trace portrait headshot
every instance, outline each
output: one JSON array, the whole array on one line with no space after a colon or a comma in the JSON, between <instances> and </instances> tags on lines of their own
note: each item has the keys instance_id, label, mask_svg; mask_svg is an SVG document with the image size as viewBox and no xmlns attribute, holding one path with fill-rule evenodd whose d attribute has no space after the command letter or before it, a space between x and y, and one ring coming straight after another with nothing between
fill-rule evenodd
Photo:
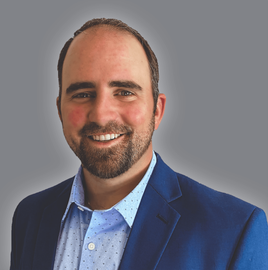
<instances>
[{"instance_id":1,"label":"portrait headshot","mask_svg":"<svg viewBox=\"0 0 268 270\"><path fill-rule=\"evenodd\" d=\"M5 0L0 10L1 48L1 143L1 234L3 241L1 259L3 269L18 270L72 270L76 269L135 270L197 269L262 270L268 269L268 227L267 223L268 203L268 138L267 23L268 2L256 1L215 2L210 0L166 2L149 0L132 2L120 0L42 1L23 0L15 4Z\"/></svg>"}]
</instances>

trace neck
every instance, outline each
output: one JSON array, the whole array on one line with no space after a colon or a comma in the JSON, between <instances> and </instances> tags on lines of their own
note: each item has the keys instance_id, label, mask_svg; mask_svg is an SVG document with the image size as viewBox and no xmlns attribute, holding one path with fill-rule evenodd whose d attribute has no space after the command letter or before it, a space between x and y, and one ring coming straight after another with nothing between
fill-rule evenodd
<instances>
[{"instance_id":1,"label":"neck","mask_svg":"<svg viewBox=\"0 0 268 270\"><path fill-rule=\"evenodd\" d=\"M145 174L150 164L152 157L152 147L149 147L145 154L126 172L114 178L106 179L99 178L93 175L89 172L83 167L83 171L85 182L85 201L88 206L93 210L100 210L109 209L120 201L130 193L138 184L141 180Z\"/></svg>"}]
</instances>

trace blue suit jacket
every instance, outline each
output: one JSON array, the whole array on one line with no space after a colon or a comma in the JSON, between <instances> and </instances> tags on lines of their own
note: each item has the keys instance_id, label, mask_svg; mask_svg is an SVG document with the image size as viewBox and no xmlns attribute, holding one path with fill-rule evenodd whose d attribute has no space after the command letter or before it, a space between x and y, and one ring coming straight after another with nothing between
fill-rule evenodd
<instances>
[{"instance_id":1,"label":"blue suit jacket","mask_svg":"<svg viewBox=\"0 0 268 270\"><path fill-rule=\"evenodd\" d=\"M219 270L232 269L268 270L268 229L266 217L262 210L236 198L210 189L186 177L171 170L157 154L157 163L143 197L134 222L120 266L119 270L168 270L179 269L188 270L193 269L204 270L215 269ZM56 246L62 217L66 207L72 186L73 177L54 187L28 197L19 204L13 216L11 266L11 270L53 270Z\"/></svg>"}]
</instances>

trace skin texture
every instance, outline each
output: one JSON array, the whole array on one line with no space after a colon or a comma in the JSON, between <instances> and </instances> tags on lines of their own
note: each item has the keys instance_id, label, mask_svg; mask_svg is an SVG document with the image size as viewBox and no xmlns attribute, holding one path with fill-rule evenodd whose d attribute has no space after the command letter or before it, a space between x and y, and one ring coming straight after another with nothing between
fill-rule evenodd
<instances>
[{"instance_id":1,"label":"skin texture","mask_svg":"<svg viewBox=\"0 0 268 270\"><path fill-rule=\"evenodd\" d=\"M153 99L149 66L146 55L140 43L131 34L105 27L97 27L87 30L77 36L72 43L68 51L63 65L62 82L62 94L61 103L57 98L57 103L60 119L62 123L64 134L68 144L82 162L85 184L86 202L90 201L91 209L108 209L125 197L141 180L147 169L152 157L152 145L151 138L154 130L158 128L164 113L166 99L163 94L159 94L156 111L153 115ZM122 136L107 142L91 140L91 135L111 134L113 133L122 134ZM131 162L125 162L129 158L124 158L130 152Z\"/></svg>"}]
</instances>

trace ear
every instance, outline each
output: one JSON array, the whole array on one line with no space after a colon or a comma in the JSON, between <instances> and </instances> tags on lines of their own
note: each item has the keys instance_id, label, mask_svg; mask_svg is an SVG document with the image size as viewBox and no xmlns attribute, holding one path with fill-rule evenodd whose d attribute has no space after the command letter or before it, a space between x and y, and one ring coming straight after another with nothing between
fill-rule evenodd
<instances>
[{"instance_id":1,"label":"ear","mask_svg":"<svg viewBox=\"0 0 268 270\"><path fill-rule=\"evenodd\" d=\"M162 119L164 114L166 101L166 96L164 94L160 93L158 96L158 98L155 114L155 130L157 130Z\"/></svg>"},{"instance_id":2,"label":"ear","mask_svg":"<svg viewBox=\"0 0 268 270\"><path fill-rule=\"evenodd\" d=\"M61 122L62 122L61 107L60 101L59 97L57 97L56 102L56 104L58 112L59 117Z\"/></svg>"}]
</instances>

